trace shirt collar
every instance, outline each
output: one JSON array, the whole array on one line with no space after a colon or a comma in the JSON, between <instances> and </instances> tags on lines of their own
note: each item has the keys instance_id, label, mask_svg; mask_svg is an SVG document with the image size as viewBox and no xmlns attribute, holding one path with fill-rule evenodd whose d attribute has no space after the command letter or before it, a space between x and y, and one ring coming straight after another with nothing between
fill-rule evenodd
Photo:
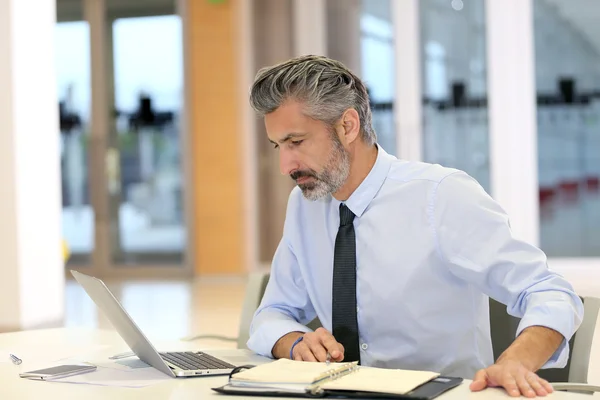
<instances>
[{"instance_id":1,"label":"shirt collar","mask_svg":"<svg viewBox=\"0 0 600 400\"><path fill-rule=\"evenodd\" d=\"M367 176L347 200L343 202L357 217L361 217L364 212L379 190L382 186L387 176L392 163L392 157L382 148L377 143L378 153L375 163ZM336 199L332 196L332 202L335 207L339 208L340 201Z\"/></svg>"}]
</instances>

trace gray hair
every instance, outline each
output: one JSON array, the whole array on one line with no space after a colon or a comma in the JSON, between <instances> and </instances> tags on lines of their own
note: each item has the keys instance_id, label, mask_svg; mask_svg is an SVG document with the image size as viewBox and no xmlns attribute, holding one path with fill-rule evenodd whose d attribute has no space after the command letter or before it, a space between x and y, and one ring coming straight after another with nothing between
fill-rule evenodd
<instances>
[{"instance_id":1,"label":"gray hair","mask_svg":"<svg viewBox=\"0 0 600 400\"><path fill-rule=\"evenodd\" d=\"M250 99L251 106L261 116L271 113L281 106L287 99L293 99L304 103L306 115L316 120L322 121L332 127L348 108L354 108L359 115L361 136L366 144L373 145L376 141L376 134L372 126L372 117L367 90L362 81L340 62L321 56L308 55L294 58L282 63L269 67L263 68L258 72L251 90Z\"/></svg>"}]
</instances>

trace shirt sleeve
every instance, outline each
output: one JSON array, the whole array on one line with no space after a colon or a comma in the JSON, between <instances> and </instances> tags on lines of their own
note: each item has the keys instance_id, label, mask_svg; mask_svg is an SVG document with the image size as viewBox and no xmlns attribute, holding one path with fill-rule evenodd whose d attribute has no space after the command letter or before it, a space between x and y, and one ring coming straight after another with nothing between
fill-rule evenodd
<instances>
[{"instance_id":1,"label":"shirt sleeve","mask_svg":"<svg viewBox=\"0 0 600 400\"><path fill-rule=\"evenodd\" d=\"M542 326L553 329L563 335L564 339L559 348L542 368L560 368L566 365L569 353L568 342L580 325L583 318L583 304L571 285L561 276L548 268L546 255L538 248L514 237L510 227L509 218L501 207L483 189L474 179L460 170L448 176L440 182L432 197L433 227L439 253L454 275L474 285L490 297L506 305L509 314L521 319L516 336L529 326Z\"/></svg>"},{"instance_id":2,"label":"shirt sleeve","mask_svg":"<svg viewBox=\"0 0 600 400\"><path fill-rule=\"evenodd\" d=\"M275 253L272 264L270 278L260 305L254 315L251 325L249 339L247 343L250 350L267 357L273 357L272 350L276 342L283 336L293 331L308 332L312 330L305 326L317 316L309 297L294 252L286 237L286 228L284 228L284 235ZM294 204L291 200L288 204L288 214L285 225L289 225L290 210Z\"/></svg>"}]
</instances>

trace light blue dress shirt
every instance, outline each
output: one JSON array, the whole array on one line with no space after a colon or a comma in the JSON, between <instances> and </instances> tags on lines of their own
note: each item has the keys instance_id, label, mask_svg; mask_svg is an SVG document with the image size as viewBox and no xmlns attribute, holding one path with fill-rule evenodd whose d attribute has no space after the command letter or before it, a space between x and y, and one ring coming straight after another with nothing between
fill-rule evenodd
<instances>
[{"instance_id":1,"label":"light blue dress shirt","mask_svg":"<svg viewBox=\"0 0 600 400\"><path fill-rule=\"evenodd\" d=\"M468 378L494 362L490 334L488 295L508 306L509 313L522 319L516 334L533 325L545 326L560 332L566 339L544 367L563 367L568 359L568 342L583 319L583 306L569 282L547 268L545 253L537 248L513 237L507 215L473 178L461 171L424 163L398 160L379 147L376 162L367 177L345 203L355 214L357 270L357 308L362 364L377 367L427 370ZM272 357L272 348L279 338L292 331L310 332L305 325L318 316L325 329L332 330L332 283L334 244L339 225L339 202L331 196L319 201L306 200L297 186L290 195L282 239L274 256L269 284L252 322L248 347L259 354Z\"/></svg>"}]
</instances>

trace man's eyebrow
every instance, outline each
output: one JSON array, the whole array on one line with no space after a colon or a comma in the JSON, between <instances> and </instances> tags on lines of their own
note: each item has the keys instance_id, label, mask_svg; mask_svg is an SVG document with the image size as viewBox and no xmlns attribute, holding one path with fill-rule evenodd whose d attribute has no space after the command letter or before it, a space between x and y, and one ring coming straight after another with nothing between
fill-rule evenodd
<instances>
[{"instance_id":1,"label":"man's eyebrow","mask_svg":"<svg viewBox=\"0 0 600 400\"><path fill-rule=\"evenodd\" d=\"M280 142L278 143L282 144L290 140L291 139L304 136L305 135L307 134L298 132L293 132L288 134L282 139L278 141ZM277 144L277 143L270 139L268 140L273 144Z\"/></svg>"}]
</instances>

